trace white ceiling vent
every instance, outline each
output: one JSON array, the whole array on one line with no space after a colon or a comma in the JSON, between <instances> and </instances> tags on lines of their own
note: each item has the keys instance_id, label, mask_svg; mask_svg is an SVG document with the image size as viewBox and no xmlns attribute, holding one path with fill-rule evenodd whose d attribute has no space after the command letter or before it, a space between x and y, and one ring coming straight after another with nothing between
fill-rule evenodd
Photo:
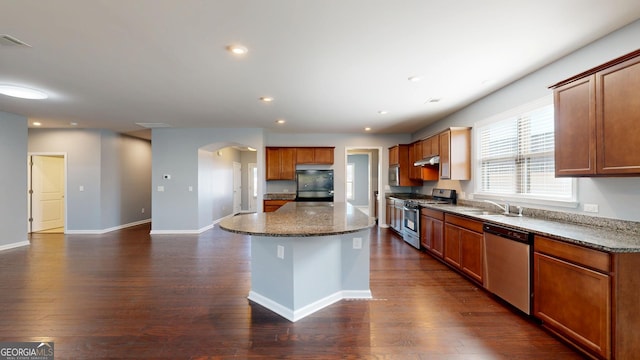
<instances>
[{"instance_id":1,"label":"white ceiling vent","mask_svg":"<svg viewBox=\"0 0 640 360\"><path fill-rule=\"evenodd\" d=\"M16 38L9 35L4 34L0 34L0 46L14 46L27 47L31 47L30 45Z\"/></svg>"},{"instance_id":2,"label":"white ceiling vent","mask_svg":"<svg viewBox=\"0 0 640 360\"><path fill-rule=\"evenodd\" d=\"M164 123L136 123L136 125L146 128L167 128L172 126Z\"/></svg>"}]
</instances>

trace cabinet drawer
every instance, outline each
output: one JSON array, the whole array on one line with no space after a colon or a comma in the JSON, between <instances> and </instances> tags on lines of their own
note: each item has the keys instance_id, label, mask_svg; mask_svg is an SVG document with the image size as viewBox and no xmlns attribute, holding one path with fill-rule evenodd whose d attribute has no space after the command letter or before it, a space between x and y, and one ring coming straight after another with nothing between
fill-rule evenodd
<instances>
[{"instance_id":1,"label":"cabinet drawer","mask_svg":"<svg viewBox=\"0 0 640 360\"><path fill-rule=\"evenodd\" d=\"M607 253L591 249L550 239L536 235L534 239L534 251L542 253L580 265L589 268L597 270L602 272L609 273L611 269L611 262L610 255Z\"/></svg>"},{"instance_id":2,"label":"cabinet drawer","mask_svg":"<svg viewBox=\"0 0 640 360\"><path fill-rule=\"evenodd\" d=\"M430 217L435 219L442 220L440 221L444 220L444 213L441 211L430 209L425 208L421 208L421 215Z\"/></svg>"},{"instance_id":3,"label":"cabinet drawer","mask_svg":"<svg viewBox=\"0 0 640 360\"><path fill-rule=\"evenodd\" d=\"M480 233L483 233L483 223L462 217L457 216L449 214L445 214L445 222L453 224L459 226L466 229Z\"/></svg>"}]
</instances>

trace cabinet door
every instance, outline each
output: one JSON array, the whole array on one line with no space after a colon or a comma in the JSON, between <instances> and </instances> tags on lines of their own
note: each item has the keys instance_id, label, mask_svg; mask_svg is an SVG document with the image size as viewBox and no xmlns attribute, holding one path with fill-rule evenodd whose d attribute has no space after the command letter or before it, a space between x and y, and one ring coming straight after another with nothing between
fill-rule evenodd
<instances>
[{"instance_id":1,"label":"cabinet door","mask_svg":"<svg viewBox=\"0 0 640 360\"><path fill-rule=\"evenodd\" d=\"M399 155L399 146L394 146L389 148L389 165L399 165L399 160L400 162Z\"/></svg>"},{"instance_id":2,"label":"cabinet door","mask_svg":"<svg viewBox=\"0 0 640 360\"><path fill-rule=\"evenodd\" d=\"M555 142L555 176L577 176L592 175L596 173L596 132L595 109L595 84L593 76L578 80L558 88L554 92Z\"/></svg>"},{"instance_id":3,"label":"cabinet door","mask_svg":"<svg viewBox=\"0 0 640 360\"><path fill-rule=\"evenodd\" d=\"M439 155L440 147L440 141L439 136L433 136L430 138L431 142L431 151L430 151L432 156Z\"/></svg>"},{"instance_id":4,"label":"cabinet door","mask_svg":"<svg viewBox=\"0 0 640 360\"><path fill-rule=\"evenodd\" d=\"M431 249L431 240L432 242L431 233L432 225L431 218L427 216L421 215L420 220L421 218L420 225L420 231L421 245L424 249L429 250Z\"/></svg>"},{"instance_id":5,"label":"cabinet door","mask_svg":"<svg viewBox=\"0 0 640 360\"><path fill-rule=\"evenodd\" d=\"M580 346L603 358L610 358L611 324L611 292L611 282L609 276L536 252L534 256L534 315L543 321L544 325L566 337Z\"/></svg>"},{"instance_id":6,"label":"cabinet door","mask_svg":"<svg viewBox=\"0 0 640 360\"><path fill-rule=\"evenodd\" d=\"M296 153L295 148L280 148L281 161L280 166L281 166L280 171L280 179L285 180L295 180Z\"/></svg>"},{"instance_id":7,"label":"cabinet door","mask_svg":"<svg viewBox=\"0 0 640 360\"><path fill-rule=\"evenodd\" d=\"M444 222L436 219L431 219L432 226L431 252L438 257L442 258L444 254Z\"/></svg>"},{"instance_id":8,"label":"cabinet door","mask_svg":"<svg viewBox=\"0 0 640 360\"><path fill-rule=\"evenodd\" d=\"M413 164L417 161L421 159L422 153L422 148L420 142L415 142L410 145L409 150L409 160L408 164L409 172L409 178L413 180L422 180L422 171L420 166L414 166Z\"/></svg>"},{"instance_id":9,"label":"cabinet door","mask_svg":"<svg viewBox=\"0 0 640 360\"><path fill-rule=\"evenodd\" d=\"M266 147L266 180L295 180L295 175L296 153L295 148L278 148Z\"/></svg>"},{"instance_id":10,"label":"cabinet door","mask_svg":"<svg viewBox=\"0 0 640 360\"><path fill-rule=\"evenodd\" d=\"M296 162L299 164L313 164L315 159L314 148L297 148L296 151Z\"/></svg>"},{"instance_id":11,"label":"cabinet door","mask_svg":"<svg viewBox=\"0 0 640 360\"><path fill-rule=\"evenodd\" d=\"M439 135L440 157L440 179L450 179L451 177L450 141L451 137L451 131L445 131Z\"/></svg>"},{"instance_id":12,"label":"cabinet door","mask_svg":"<svg viewBox=\"0 0 640 360\"><path fill-rule=\"evenodd\" d=\"M393 200L389 199L386 199L386 215L385 213L386 224L391 227L393 227L394 213L394 204Z\"/></svg>"},{"instance_id":13,"label":"cabinet door","mask_svg":"<svg viewBox=\"0 0 640 360\"><path fill-rule=\"evenodd\" d=\"M403 205L398 202L399 203L395 204L394 211L394 229L399 232L401 233L402 231L403 210Z\"/></svg>"},{"instance_id":14,"label":"cabinet door","mask_svg":"<svg viewBox=\"0 0 640 360\"><path fill-rule=\"evenodd\" d=\"M329 164L329 165L334 163L334 148L315 148L314 151L314 160L316 164Z\"/></svg>"},{"instance_id":15,"label":"cabinet door","mask_svg":"<svg viewBox=\"0 0 640 360\"><path fill-rule=\"evenodd\" d=\"M279 148L270 148L268 147L265 149L266 153L266 180L276 180L280 179L280 153Z\"/></svg>"},{"instance_id":16,"label":"cabinet door","mask_svg":"<svg viewBox=\"0 0 640 360\"><path fill-rule=\"evenodd\" d=\"M482 284L483 274L483 235L475 232L464 229L460 229L460 236L461 258L460 262L462 271L476 281Z\"/></svg>"},{"instance_id":17,"label":"cabinet door","mask_svg":"<svg viewBox=\"0 0 640 360\"><path fill-rule=\"evenodd\" d=\"M596 73L596 111L597 136L596 140L597 148L597 173L601 175L613 175L636 174L640 173L640 84L640 56Z\"/></svg>"},{"instance_id":18,"label":"cabinet door","mask_svg":"<svg viewBox=\"0 0 640 360\"><path fill-rule=\"evenodd\" d=\"M423 140L422 139L420 148L421 150L421 157L424 158L431 156L431 138L428 138Z\"/></svg>"},{"instance_id":19,"label":"cabinet door","mask_svg":"<svg viewBox=\"0 0 640 360\"><path fill-rule=\"evenodd\" d=\"M461 229L455 226L445 223L444 227L445 231L444 242L444 260L449 263L453 265L457 268L461 268L461 252L460 233Z\"/></svg>"}]
</instances>

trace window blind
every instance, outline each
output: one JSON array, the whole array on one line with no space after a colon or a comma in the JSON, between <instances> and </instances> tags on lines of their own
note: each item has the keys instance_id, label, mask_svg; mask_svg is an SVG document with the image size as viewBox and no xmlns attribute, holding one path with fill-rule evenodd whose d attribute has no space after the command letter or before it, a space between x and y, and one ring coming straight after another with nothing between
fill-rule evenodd
<instances>
[{"instance_id":1,"label":"window blind","mask_svg":"<svg viewBox=\"0 0 640 360\"><path fill-rule=\"evenodd\" d=\"M480 180L479 189L481 193L501 195L514 195L528 197L558 199L571 199L573 182L570 178L555 178L554 145L554 128L553 105L549 104L486 124L479 128L479 142Z\"/></svg>"}]
</instances>

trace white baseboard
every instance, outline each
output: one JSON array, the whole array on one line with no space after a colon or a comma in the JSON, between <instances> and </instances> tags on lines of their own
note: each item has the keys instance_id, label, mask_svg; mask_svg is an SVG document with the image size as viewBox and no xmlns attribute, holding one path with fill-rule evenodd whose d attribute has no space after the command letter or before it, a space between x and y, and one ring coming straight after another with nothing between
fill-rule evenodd
<instances>
[{"instance_id":1,"label":"white baseboard","mask_svg":"<svg viewBox=\"0 0 640 360\"><path fill-rule=\"evenodd\" d=\"M12 249L24 246L29 246L30 244L31 243L27 240L19 242L4 245L0 245L0 252L3 251Z\"/></svg>"},{"instance_id":2,"label":"white baseboard","mask_svg":"<svg viewBox=\"0 0 640 360\"><path fill-rule=\"evenodd\" d=\"M147 219L138 221L109 228L100 230L73 230L65 229L65 234L104 234L113 231L120 230L126 228L135 226L151 222L151 219Z\"/></svg>"},{"instance_id":3,"label":"white baseboard","mask_svg":"<svg viewBox=\"0 0 640 360\"><path fill-rule=\"evenodd\" d=\"M258 293L251 291L248 296L248 299L272 311L290 321L295 322L343 299L371 299L372 295L370 290L343 290L335 293L296 310L291 309L280 304Z\"/></svg>"}]
</instances>

